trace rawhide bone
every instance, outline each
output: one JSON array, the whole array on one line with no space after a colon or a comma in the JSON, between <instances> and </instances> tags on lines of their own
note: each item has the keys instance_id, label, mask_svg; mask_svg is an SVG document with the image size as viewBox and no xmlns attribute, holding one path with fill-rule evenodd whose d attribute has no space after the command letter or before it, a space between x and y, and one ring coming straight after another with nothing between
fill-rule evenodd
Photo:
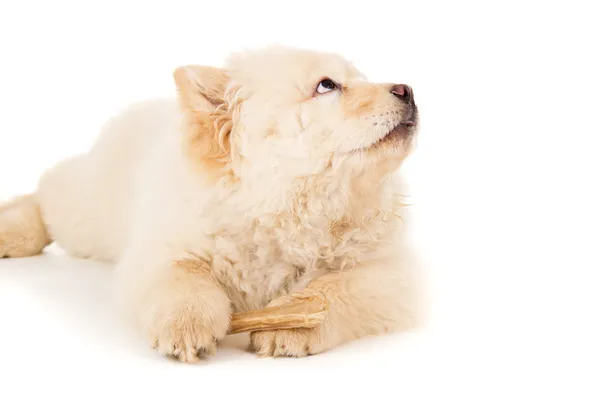
<instances>
[{"instance_id":1,"label":"rawhide bone","mask_svg":"<svg viewBox=\"0 0 600 398\"><path fill-rule=\"evenodd\" d=\"M280 329L301 328L312 328L317 326L323 322L327 313L328 303L324 297L317 295L307 295L309 296L294 297L292 301L288 303L276 306L268 307L258 310L234 313L232 316L229 334L234 334L246 332L263 331Z\"/></svg>"}]
</instances>

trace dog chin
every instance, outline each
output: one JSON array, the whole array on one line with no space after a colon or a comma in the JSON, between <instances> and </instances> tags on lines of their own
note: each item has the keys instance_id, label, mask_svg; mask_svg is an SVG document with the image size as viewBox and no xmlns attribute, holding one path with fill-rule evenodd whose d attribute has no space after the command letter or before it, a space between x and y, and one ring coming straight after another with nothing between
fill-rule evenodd
<instances>
[{"instance_id":1,"label":"dog chin","mask_svg":"<svg viewBox=\"0 0 600 398\"><path fill-rule=\"evenodd\" d=\"M414 134L416 129L416 124L412 123L400 123L393 128L381 139L375 145L384 143L389 142L393 142L410 140Z\"/></svg>"},{"instance_id":2,"label":"dog chin","mask_svg":"<svg viewBox=\"0 0 600 398\"><path fill-rule=\"evenodd\" d=\"M416 133L417 129L416 124L402 122L395 126L375 142L362 148L362 151L372 152L389 148L395 148L399 146L403 147L409 144Z\"/></svg>"}]
</instances>

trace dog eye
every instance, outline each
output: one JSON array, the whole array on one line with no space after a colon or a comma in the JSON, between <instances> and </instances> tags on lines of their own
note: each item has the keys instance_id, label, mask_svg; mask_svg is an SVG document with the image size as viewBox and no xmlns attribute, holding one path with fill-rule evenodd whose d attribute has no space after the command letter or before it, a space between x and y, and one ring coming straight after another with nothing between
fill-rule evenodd
<instances>
[{"instance_id":1,"label":"dog eye","mask_svg":"<svg viewBox=\"0 0 600 398\"><path fill-rule=\"evenodd\" d=\"M323 94L329 92L338 88L337 84L330 79L325 79L321 81L317 87L316 92L320 94Z\"/></svg>"}]
</instances>

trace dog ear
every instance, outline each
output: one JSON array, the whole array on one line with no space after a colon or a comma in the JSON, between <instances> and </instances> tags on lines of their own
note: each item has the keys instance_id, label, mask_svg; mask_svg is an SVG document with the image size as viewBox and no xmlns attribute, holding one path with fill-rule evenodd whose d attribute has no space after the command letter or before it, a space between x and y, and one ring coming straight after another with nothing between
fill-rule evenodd
<instances>
[{"instance_id":1,"label":"dog ear","mask_svg":"<svg viewBox=\"0 0 600 398\"><path fill-rule=\"evenodd\" d=\"M185 116L184 123L184 135L185 151L193 163L201 166L204 171L216 176L222 175L231 159L230 135L232 126L231 114L225 101L225 91L230 78L225 70L213 67L205 66L188 65L177 68L173 73L179 96L179 101Z\"/></svg>"},{"instance_id":2,"label":"dog ear","mask_svg":"<svg viewBox=\"0 0 600 398\"><path fill-rule=\"evenodd\" d=\"M193 111L211 111L225 102L224 97L226 87L229 81L229 77L225 69L208 66L192 65L186 65L177 68L173 73L173 75L178 92L180 101L183 106Z\"/></svg>"}]
</instances>

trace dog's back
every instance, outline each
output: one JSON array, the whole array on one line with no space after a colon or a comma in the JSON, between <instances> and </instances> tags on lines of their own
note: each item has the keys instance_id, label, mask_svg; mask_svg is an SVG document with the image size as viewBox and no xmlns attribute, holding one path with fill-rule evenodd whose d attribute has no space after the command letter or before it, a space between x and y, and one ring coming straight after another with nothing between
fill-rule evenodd
<instances>
[{"instance_id":1,"label":"dog's back","mask_svg":"<svg viewBox=\"0 0 600 398\"><path fill-rule=\"evenodd\" d=\"M64 160L49 170L41 177L38 188L37 198L51 237L64 249L76 256L111 261L117 261L128 242L134 192L140 169L151 148L159 143L161 136L170 131L176 114L175 103L161 100L136 104L120 113L106 124L96 142L89 152Z\"/></svg>"}]
</instances>

